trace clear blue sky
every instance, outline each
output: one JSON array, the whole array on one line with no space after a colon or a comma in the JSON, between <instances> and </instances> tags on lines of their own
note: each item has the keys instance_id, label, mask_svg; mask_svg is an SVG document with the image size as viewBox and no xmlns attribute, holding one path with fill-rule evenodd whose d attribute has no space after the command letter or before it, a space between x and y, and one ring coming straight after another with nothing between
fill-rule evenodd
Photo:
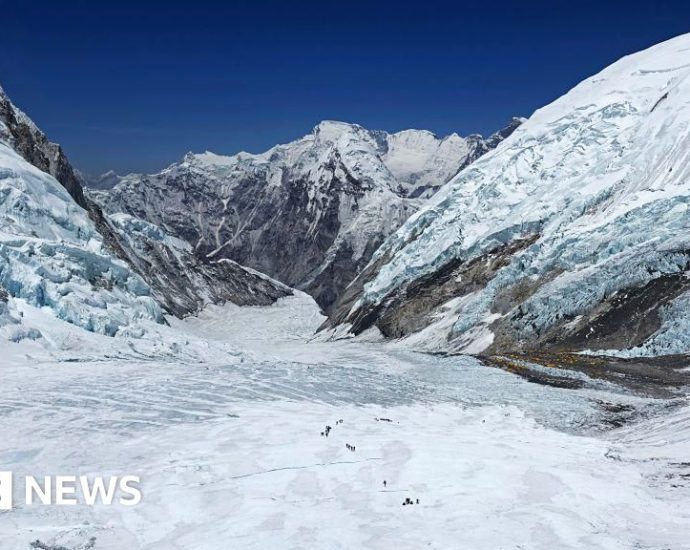
<instances>
[{"instance_id":1,"label":"clear blue sky","mask_svg":"<svg viewBox=\"0 0 690 550\"><path fill-rule=\"evenodd\" d=\"M60 142L76 166L94 174L112 168L122 172L159 170L190 150L232 154L240 150L256 152L305 134L321 119L339 119L390 131L413 127L429 129L439 134L491 133L514 115L527 115L617 58L690 30L690 1L477 1L359 2L220 1L146 2L0 0L0 85L56 141Z\"/></svg>"}]
</instances>

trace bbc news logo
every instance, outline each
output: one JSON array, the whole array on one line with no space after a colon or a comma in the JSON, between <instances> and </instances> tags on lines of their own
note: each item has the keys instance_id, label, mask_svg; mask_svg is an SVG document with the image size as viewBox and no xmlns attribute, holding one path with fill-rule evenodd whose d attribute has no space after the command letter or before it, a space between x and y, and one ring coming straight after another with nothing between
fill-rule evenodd
<instances>
[{"instance_id":1,"label":"bbc news logo","mask_svg":"<svg viewBox=\"0 0 690 550\"><path fill-rule=\"evenodd\" d=\"M23 501L25 505L32 505L36 504L65 506L82 504L90 506L99 505L110 505L118 503L124 506L134 506L140 503L142 499L139 477L130 475L123 476L97 477L90 478L86 476L60 475L56 476L45 476L40 479L30 476L24 476L24 482ZM12 472L0 472L0 511L12 510L15 499L15 480Z\"/></svg>"}]
</instances>

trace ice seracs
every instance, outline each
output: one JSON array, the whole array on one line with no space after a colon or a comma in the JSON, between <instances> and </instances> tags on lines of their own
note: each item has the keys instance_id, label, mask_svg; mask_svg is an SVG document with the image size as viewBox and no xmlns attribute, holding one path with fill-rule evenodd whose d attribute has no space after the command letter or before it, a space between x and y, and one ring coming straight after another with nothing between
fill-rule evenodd
<instances>
[{"instance_id":1,"label":"ice seracs","mask_svg":"<svg viewBox=\"0 0 690 550\"><path fill-rule=\"evenodd\" d=\"M148 285L122 261L112 256L104 245L102 238L84 210L76 204L66 190L51 176L30 165L4 142L0 140L0 284L3 290L0 300L4 316L9 319L9 300L21 299L37 307L48 307L57 317L91 331L112 335L142 319L157 320L162 319L162 311L151 297Z\"/></svg>"},{"instance_id":2,"label":"ice seracs","mask_svg":"<svg viewBox=\"0 0 690 550\"><path fill-rule=\"evenodd\" d=\"M342 324L357 333L375 325L386 335L405 338L422 348L482 352L534 349L616 350L633 349L635 354L664 354L690 351L688 296L690 255L688 203L690 196L690 35L685 35L624 58L580 84L558 100L541 109L497 147L459 173L388 239L337 307L330 325Z\"/></svg>"}]
</instances>

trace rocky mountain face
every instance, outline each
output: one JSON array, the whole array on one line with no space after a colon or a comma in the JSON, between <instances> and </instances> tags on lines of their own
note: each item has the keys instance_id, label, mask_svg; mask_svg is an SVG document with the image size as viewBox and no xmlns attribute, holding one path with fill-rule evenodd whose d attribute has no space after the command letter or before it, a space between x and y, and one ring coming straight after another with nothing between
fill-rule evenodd
<instances>
[{"instance_id":1,"label":"rocky mountain face","mask_svg":"<svg viewBox=\"0 0 690 550\"><path fill-rule=\"evenodd\" d=\"M328 325L341 333L359 333L376 326L386 337L406 339L408 343L422 349L490 354L534 350L597 350L626 355L656 355L690 352L690 38L687 34L625 58L588 79L551 104L537 111L510 139L463 170L385 242L357 280L345 292L334 309Z\"/></svg>"},{"instance_id":2,"label":"rocky mountain face","mask_svg":"<svg viewBox=\"0 0 690 550\"><path fill-rule=\"evenodd\" d=\"M36 168L52 175L62 184L77 204L83 208L87 206L80 181L59 145L49 141L44 133L20 110L14 106L4 91L0 87L0 139Z\"/></svg>"},{"instance_id":3,"label":"rocky mountain face","mask_svg":"<svg viewBox=\"0 0 690 550\"><path fill-rule=\"evenodd\" d=\"M197 311L206 304L215 304L229 301L239 306L252 305L270 305L279 298L293 294L290 288L260 273L226 259L215 261L204 261L194 254L189 243L168 235L157 226L125 214L114 214L109 219L127 256L126 261L139 273L147 274L146 279L151 288L151 294L166 311L181 316Z\"/></svg>"},{"instance_id":4,"label":"rocky mountain face","mask_svg":"<svg viewBox=\"0 0 690 550\"><path fill-rule=\"evenodd\" d=\"M0 284L5 305L8 298L22 298L32 305L50 307L58 317L93 331L113 334L143 318L162 320L161 306L170 313L181 316L194 312L209 302L230 301L239 304L266 305L292 292L287 287L260 274L230 262L201 261L190 252L188 244L170 238L159 229L139 220L110 219L99 206L84 195L79 178L58 145L50 142L32 121L11 103L8 97L0 90ZM9 313L6 304L0 313L7 321Z\"/></svg>"},{"instance_id":5,"label":"rocky mountain face","mask_svg":"<svg viewBox=\"0 0 690 550\"><path fill-rule=\"evenodd\" d=\"M126 175L111 189L89 193L109 213L126 213L159 226L169 233L190 243L198 256L207 260L229 259L267 274L290 286L308 291L326 311L368 262L383 240L423 204L424 200L459 171L508 136L522 121L516 118L505 130L486 139L476 136L464 138L454 134L441 139L426 131L410 130L392 134L368 130L356 125L330 121L322 122L308 135L289 144L277 146L261 154L240 153L234 156L222 156L211 153L191 154L156 175Z\"/></svg>"}]
</instances>

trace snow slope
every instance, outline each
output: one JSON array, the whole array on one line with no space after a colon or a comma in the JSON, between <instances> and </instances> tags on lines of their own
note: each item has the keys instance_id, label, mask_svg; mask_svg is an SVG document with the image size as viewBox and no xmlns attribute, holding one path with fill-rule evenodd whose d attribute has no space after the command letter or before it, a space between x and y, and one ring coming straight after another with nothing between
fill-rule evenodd
<instances>
[{"instance_id":1,"label":"snow slope","mask_svg":"<svg viewBox=\"0 0 690 550\"><path fill-rule=\"evenodd\" d=\"M388 336L407 336L415 346L476 352L541 347L577 349L632 349L631 354L656 354L690 352L690 331L688 327L690 224L690 35L685 35L624 58L585 81L553 103L535 112L511 137L457 175L378 250L366 272L346 300L342 300L330 324L344 323L357 333L375 324Z\"/></svg>"},{"instance_id":2,"label":"snow slope","mask_svg":"<svg viewBox=\"0 0 690 550\"><path fill-rule=\"evenodd\" d=\"M425 548L520 549L586 548L616 550L635 548L686 549L689 516L687 403L672 403L634 397L610 389L566 390L532 384L497 369L486 368L472 357L433 357L378 344L305 341L323 318L313 301L300 292L269 307L210 306L198 318L169 319L171 326L152 325L142 339L107 338L77 330L26 304L24 314L40 326L63 324L46 332L64 335L60 346L47 355L32 342L0 343L0 353L14 360L0 365L4 388L0 401L0 461L16 475L140 475L143 500L138 506L18 506L10 512L0 512L0 549L26 548L35 540L50 548L121 550L252 548ZM602 431L601 400L637 410L644 420L613 431ZM319 434L327 424L334 428L327 438ZM407 496L420 504L401 506Z\"/></svg>"},{"instance_id":3,"label":"snow slope","mask_svg":"<svg viewBox=\"0 0 690 550\"><path fill-rule=\"evenodd\" d=\"M124 212L146 220L191 243L198 254L212 259L227 258L261 271L289 285L306 290L326 309L367 262L384 238L420 206L421 200L447 181L463 167L488 150L490 145L502 139L502 133L485 140L478 136L462 138L455 134L441 139L428 132L412 130L391 134L367 130L357 125L325 120L308 135L289 144L277 146L262 154L241 153L230 157L212 153L192 154L156 175L127 175L112 189L90 193L109 212ZM507 131L511 131L520 121L516 118Z\"/></svg>"}]
</instances>

